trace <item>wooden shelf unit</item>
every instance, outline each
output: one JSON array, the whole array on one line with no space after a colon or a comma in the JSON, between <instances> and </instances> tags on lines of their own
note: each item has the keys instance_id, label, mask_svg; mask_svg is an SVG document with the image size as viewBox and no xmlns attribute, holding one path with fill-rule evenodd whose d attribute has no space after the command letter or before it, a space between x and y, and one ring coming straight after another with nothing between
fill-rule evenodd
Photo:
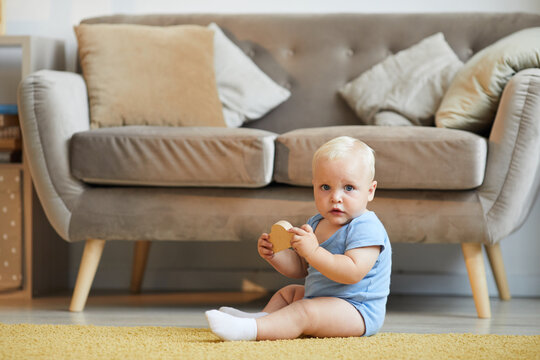
<instances>
[{"instance_id":1,"label":"wooden shelf unit","mask_svg":"<svg viewBox=\"0 0 540 360\"><path fill-rule=\"evenodd\" d=\"M46 257L55 252L65 259L65 274L60 275L61 279L64 275L67 283L67 246L54 231L46 219L33 187L29 169L23 150L22 163L0 163L0 170L5 169L20 170L22 183L21 190L22 222L22 283L20 288L0 292L0 301L4 299L30 299L34 295L44 293L57 286L53 278L57 276L58 270L62 271L62 267L57 264L48 264ZM22 53L20 61L20 81L33 72L43 69L60 70L65 70L65 54L64 41L56 39L37 36L15 36L5 35L0 37L0 52L6 48L20 48ZM4 147L22 147L16 142L24 142L24 140L0 139L0 144ZM16 98L17 87L5 90L15 92ZM52 259L48 259L50 263L55 261ZM0 87L2 82L0 77Z\"/></svg>"}]
</instances>

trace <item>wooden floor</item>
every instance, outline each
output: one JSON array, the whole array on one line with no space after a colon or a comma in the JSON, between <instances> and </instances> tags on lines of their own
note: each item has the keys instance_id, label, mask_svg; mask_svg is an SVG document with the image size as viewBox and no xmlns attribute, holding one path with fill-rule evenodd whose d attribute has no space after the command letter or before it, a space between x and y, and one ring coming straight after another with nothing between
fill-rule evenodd
<instances>
[{"instance_id":1,"label":"wooden floor","mask_svg":"<svg viewBox=\"0 0 540 360\"><path fill-rule=\"evenodd\" d=\"M67 311L70 299L68 295L38 298L30 301L12 300L0 300L0 323L7 323L107 325L112 326L163 326L208 327L203 311L225 305L234 306L245 311L260 311L269 295L257 293L179 293L134 295L109 293L107 294L91 295L84 312L74 314ZM473 299L469 297L395 296L389 298L386 320L382 332L437 333L510 334L519 335L540 335L540 298L516 298L505 302L495 298L491 299L492 319L477 319Z\"/></svg>"}]
</instances>

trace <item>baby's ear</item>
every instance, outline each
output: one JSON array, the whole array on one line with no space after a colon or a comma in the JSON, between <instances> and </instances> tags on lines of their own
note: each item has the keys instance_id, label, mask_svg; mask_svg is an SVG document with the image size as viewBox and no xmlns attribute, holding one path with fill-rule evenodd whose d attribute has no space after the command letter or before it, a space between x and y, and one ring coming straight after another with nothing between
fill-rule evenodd
<instances>
[{"instance_id":1,"label":"baby's ear","mask_svg":"<svg viewBox=\"0 0 540 360\"><path fill-rule=\"evenodd\" d=\"M374 197L375 192L377 185L377 181L372 181L372 182L368 190L369 195L368 196L368 201L372 201Z\"/></svg>"}]
</instances>

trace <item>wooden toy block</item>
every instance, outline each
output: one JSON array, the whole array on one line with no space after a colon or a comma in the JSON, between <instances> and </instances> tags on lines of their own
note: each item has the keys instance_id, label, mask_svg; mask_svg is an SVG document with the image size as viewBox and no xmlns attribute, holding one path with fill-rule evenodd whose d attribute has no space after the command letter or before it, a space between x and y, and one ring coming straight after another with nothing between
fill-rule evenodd
<instances>
[{"instance_id":1,"label":"wooden toy block","mask_svg":"<svg viewBox=\"0 0 540 360\"><path fill-rule=\"evenodd\" d=\"M274 253L278 253L280 251L290 248L291 246L290 242L294 234L287 231L293 226L290 223L284 220L282 220L275 223L271 228L270 241L273 245L273 249Z\"/></svg>"}]
</instances>

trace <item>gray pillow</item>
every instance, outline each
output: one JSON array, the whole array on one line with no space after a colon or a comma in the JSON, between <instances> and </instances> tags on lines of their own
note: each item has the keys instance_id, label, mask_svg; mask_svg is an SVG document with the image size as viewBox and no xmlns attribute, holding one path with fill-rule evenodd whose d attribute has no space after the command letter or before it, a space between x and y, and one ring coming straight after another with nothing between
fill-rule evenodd
<instances>
[{"instance_id":1,"label":"gray pillow","mask_svg":"<svg viewBox=\"0 0 540 360\"><path fill-rule=\"evenodd\" d=\"M463 65L446 41L442 33L437 33L408 48L388 57L341 88L339 92L354 111L366 124L373 125L375 114L382 110L390 110L405 116L415 125L433 125L433 117L446 90L449 86L455 74Z\"/></svg>"},{"instance_id":2,"label":"gray pillow","mask_svg":"<svg viewBox=\"0 0 540 360\"><path fill-rule=\"evenodd\" d=\"M382 111L375 114L373 124L380 126L410 126L414 125L410 120L403 116L399 114L392 111Z\"/></svg>"}]
</instances>

